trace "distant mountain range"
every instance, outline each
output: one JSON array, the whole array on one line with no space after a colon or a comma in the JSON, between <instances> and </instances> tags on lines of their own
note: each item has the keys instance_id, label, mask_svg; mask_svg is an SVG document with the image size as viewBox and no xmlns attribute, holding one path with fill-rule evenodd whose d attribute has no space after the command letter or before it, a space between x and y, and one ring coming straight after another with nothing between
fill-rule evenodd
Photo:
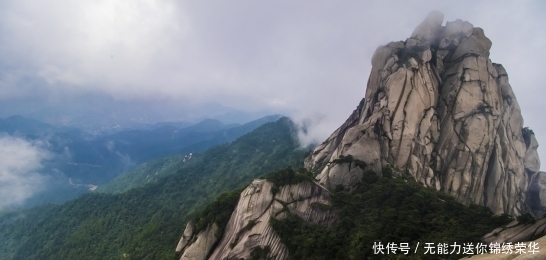
<instances>
[{"instance_id":1,"label":"distant mountain range","mask_svg":"<svg viewBox=\"0 0 546 260\"><path fill-rule=\"evenodd\" d=\"M126 190L125 185L132 185L132 181L143 176L159 174L154 180L141 187L134 186L129 190L122 193L108 194L97 192L90 193L60 205L45 205L29 209L0 213L0 259L174 259L175 252L172 248L176 243L180 233L180 225L194 217L198 213L211 201L223 192L243 186L265 173L288 166L301 167L303 158L308 152L298 148L293 125L287 118L282 118L274 122L266 123L232 142L214 147L194 158L187 164L179 164L185 156L174 156L159 159L141 166L116 181L116 186L111 191L117 192ZM259 121L239 126L248 128L276 117L268 117ZM235 130L231 128L223 131Z\"/></svg>"},{"instance_id":2,"label":"distant mountain range","mask_svg":"<svg viewBox=\"0 0 546 260\"><path fill-rule=\"evenodd\" d=\"M229 124L235 123L242 124L273 113L267 111L253 112L245 112L217 103L209 103L197 105L183 104L176 102L171 103L167 102L159 104L150 105L134 102L115 101L108 97L86 97L81 100L52 106L47 106L29 113L21 114L26 117L57 126L72 127L80 129L93 134L110 134L121 130L136 129L146 129L163 124L158 122L165 122L176 127L181 128L197 123L205 119L214 119Z\"/></svg>"},{"instance_id":3,"label":"distant mountain range","mask_svg":"<svg viewBox=\"0 0 546 260\"><path fill-rule=\"evenodd\" d=\"M54 155L52 159L44 162L44 168L41 172L49 177L51 187L40 193L27 201L27 205L36 205L49 202L61 202L74 197L98 186L105 185L121 173L131 169L139 164L158 158L178 154L184 154L200 152L210 147L223 143L230 142L251 131L262 124L280 119L279 115L268 116L243 124L225 124L218 120L206 119L194 124L185 122L162 122L154 124L144 125L142 129L124 130L108 135L94 135L76 128L52 125L18 115L0 119L0 132L25 139L46 141L48 145L47 149Z\"/></svg>"},{"instance_id":4,"label":"distant mountain range","mask_svg":"<svg viewBox=\"0 0 546 260\"><path fill-rule=\"evenodd\" d=\"M33 136L40 135L69 131L71 129L64 127L56 127L50 124L44 123L40 121L24 117L20 115L15 115L4 119L0 119L0 132L4 132L13 135Z\"/></svg>"}]
</instances>

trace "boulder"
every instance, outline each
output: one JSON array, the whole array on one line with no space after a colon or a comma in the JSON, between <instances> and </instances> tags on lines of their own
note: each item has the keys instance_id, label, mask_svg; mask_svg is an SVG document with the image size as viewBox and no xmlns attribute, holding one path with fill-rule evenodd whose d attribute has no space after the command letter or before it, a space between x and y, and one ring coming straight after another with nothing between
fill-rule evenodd
<instances>
[{"instance_id":1,"label":"boulder","mask_svg":"<svg viewBox=\"0 0 546 260\"><path fill-rule=\"evenodd\" d=\"M190 241L193 237L194 230L194 226L192 222L191 221L187 223L187 224L183 234L175 250L177 253L182 251L188 245Z\"/></svg>"},{"instance_id":2,"label":"boulder","mask_svg":"<svg viewBox=\"0 0 546 260\"><path fill-rule=\"evenodd\" d=\"M197 235L195 240L185 248L181 256L180 260L204 260L209 259L208 256L211 250L218 239L216 236L219 228L217 224L213 223L213 224L208 226L205 230L202 231Z\"/></svg>"}]
</instances>

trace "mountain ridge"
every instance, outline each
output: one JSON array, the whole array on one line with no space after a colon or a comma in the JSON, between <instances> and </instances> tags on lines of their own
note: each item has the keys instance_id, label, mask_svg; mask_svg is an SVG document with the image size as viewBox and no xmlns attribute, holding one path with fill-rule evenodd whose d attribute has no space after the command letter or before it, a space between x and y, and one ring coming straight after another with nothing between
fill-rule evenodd
<instances>
[{"instance_id":1,"label":"mountain ridge","mask_svg":"<svg viewBox=\"0 0 546 260\"><path fill-rule=\"evenodd\" d=\"M156 181L117 194L89 193L60 205L44 205L27 210L22 210L0 214L0 258L5 259L170 259L175 255L170 245L176 245L181 225L199 212L211 201L223 192L245 186L255 178L266 173L286 166L301 167L306 151L299 149L295 136L293 123L286 117L273 122L266 123L234 141L211 148L182 167L171 167L173 172L167 173ZM151 176L157 169L147 169Z\"/></svg>"},{"instance_id":2,"label":"mountain ridge","mask_svg":"<svg viewBox=\"0 0 546 260\"><path fill-rule=\"evenodd\" d=\"M122 173L131 170L142 163L155 159L180 153L185 154L200 152L219 144L232 141L265 123L278 120L281 116L277 115L265 116L241 125L233 124L226 124L214 119L204 120L192 125L181 128L162 124L159 128L126 130L113 134L96 136L79 129L48 124L37 120L18 115L0 120L0 138L4 134L31 141L36 141L44 144L44 148L51 154L51 158L44 162L40 173L48 178L43 184L44 189L37 192L20 206L29 207L46 203L60 203L78 196L89 191L89 187L104 186Z\"/></svg>"}]
</instances>

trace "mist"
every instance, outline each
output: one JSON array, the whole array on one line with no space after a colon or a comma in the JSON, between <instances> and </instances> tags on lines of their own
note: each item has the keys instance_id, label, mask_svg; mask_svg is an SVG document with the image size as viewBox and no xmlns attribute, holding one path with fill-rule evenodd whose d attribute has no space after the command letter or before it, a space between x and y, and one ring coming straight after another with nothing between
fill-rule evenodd
<instances>
[{"instance_id":1,"label":"mist","mask_svg":"<svg viewBox=\"0 0 546 260\"><path fill-rule=\"evenodd\" d=\"M0 135L0 210L12 206L17 206L23 204L25 200L31 197L35 194L45 189L47 184L48 178L38 172L43 168L43 162L51 158L51 154L44 148L45 144L39 141L33 142L25 140L20 138L7 135Z\"/></svg>"}]
</instances>

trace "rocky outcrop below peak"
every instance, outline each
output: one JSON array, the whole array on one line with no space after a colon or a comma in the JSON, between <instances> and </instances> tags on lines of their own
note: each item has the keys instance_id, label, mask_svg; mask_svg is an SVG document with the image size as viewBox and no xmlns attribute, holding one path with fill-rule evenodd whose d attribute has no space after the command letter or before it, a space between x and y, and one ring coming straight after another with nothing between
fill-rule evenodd
<instances>
[{"instance_id":1,"label":"rocky outcrop below peak","mask_svg":"<svg viewBox=\"0 0 546 260\"><path fill-rule=\"evenodd\" d=\"M529 206L531 211L535 216L540 217L546 217L546 172L539 172L532 175L531 179L527 193L527 203Z\"/></svg>"},{"instance_id":2,"label":"rocky outcrop below peak","mask_svg":"<svg viewBox=\"0 0 546 260\"><path fill-rule=\"evenodd\" d=\"M541 189L539 170L540 164L536 150L538 145L532 131L525 132L520 108L508 80L508 75L502 65L493 63L489 60L489 53L492 43L485 35L483 30L459 19L442 26L443 15L435 10L420 24L406 41L392 42L376 49L372 59L372 69L364 98L346 122L338 129L305 160L307 170L320 171L317 180L329 189L341 184L347 187L359 178L361 169L379 171L388 165L410 174L419 182L448 194L467 204L473 203L489 207L497 214L506 213L515 216L544 206L544 197L540 192L530 201L528 193L533 179ZM362 167L355 167L345 160L338 160L348 156L359 161Z\"/></svg>"},{"instance_id":3,"label":"rocky outcrop below peak","mask_svg":"<svg viewBox=\"0 0 546 260\"><path fill-rule=\"evenodd\" d=\"M274 231L269 223L270 218L283 219L289 214L295 214L307 222L330 226L335 223L336 217L334 213L326 209L330 204L330 195L329 191L313 182L307 181L280 187L275 186L272 182L261 179L253 181L242 193L238 203L230 218L221 238L208 239L215 229L202 231L195 239L191 239L192 228L190 222L180 241L177 252L183 251L181 259L250 259L251 252L256 249L263 249L267 248L269 257L273 259L288 259L288 250ZM209 258L198 258L203 255ZM213 243L215 247L207 247ZM189 258L185 256L192 256L197 258ZM200 251L199 257L195 252Z\"/></svg>"},{"instance_id":4,"label":"rocky outcrop below peak","mask_svg":"<svg viewBox=\"0 0 546 260\"><path fill-rule=\"evenodd\" d=\"M193 234L194 225L190 222L187 226L182 237L177 246L176 253L181 252L182 248L184 250L180 259L181 260L203 260L207 259L208 253L216 242L217 240L216 234L219 228L216 223L209 225L206 229L202 231L194 237Z\"/></svg>"},{"instance_id":5,"label":"rocky outcrop below peak","mask_svg":"<svg viewBox=\"0 0 546 260\"><path fill-rule=\"evenodd\" d=\"M183 234L177 246L175 251L177 252L181 252L182 249L186 248L186 247L192 238L193 236L194 230L194 226L192 222L191 221L187 223L187 224Z\"/></svg>"},{"instance_id":6,"label":"rocky outcrop below peak","mask_svg":"<svg viewBox=\"0 0 546 260\"><path fill-rule=\"evenodd\" d=\"M498 228L485 235L482 239L483 242L490 243L500 243L528 241L534 238L539 237L544 235L546 230L546 220L545 218L538 220L531 219L521 224L517 219L508 224L504 226Z\"/></svg>"}]
</instances>

